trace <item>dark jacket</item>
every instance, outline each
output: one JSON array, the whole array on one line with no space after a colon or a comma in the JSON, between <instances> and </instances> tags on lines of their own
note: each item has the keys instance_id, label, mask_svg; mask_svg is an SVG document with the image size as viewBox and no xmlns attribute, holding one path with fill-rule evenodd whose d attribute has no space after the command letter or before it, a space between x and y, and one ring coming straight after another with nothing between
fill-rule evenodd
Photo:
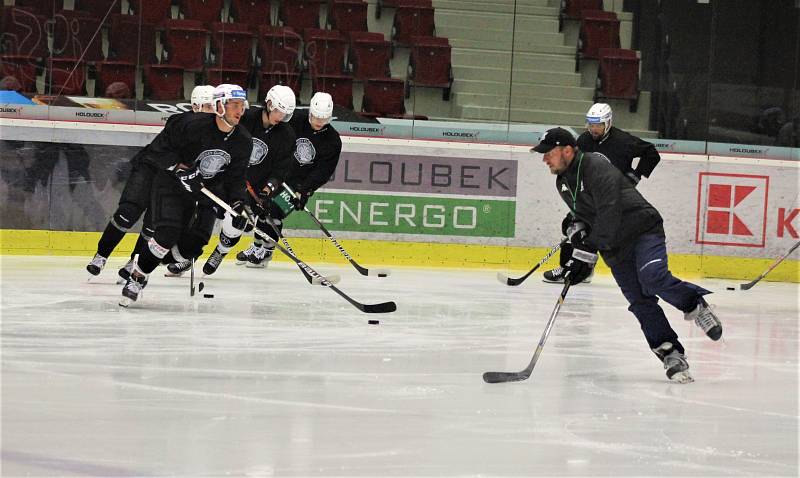
<instances>
[{"instance_id":1,"label":"dark jacket","mask_svg":"<svg viewBox=\"0 0 800 478\"><path fill-rule=\"evenodd\" d=\"M179 162L191 167L197 167L201 173L204 186L228 202L246 199L245 173L252 150L252 137L244 128L237 126L229 133L221 132L215 123L215 114L205 113L194 113L190 115L178 115L173 121L168 121L163 130L145 150L144 159L164 172ZM176 188L182 188L176 180Z\"/></svg>"},{"instance_id":2,"label":"dark jacket","mask_svg":"<svg viewBox=\"0 0 800 478\"><path fill-rule=\"evenodd\" d=\"M660 156L653 144L643 140L624 131L612 126L607 137L599 141L595 141L587 130L577 138L577 145L582 152L598 152L608 157L612 164L625 174L632 173L639 177L649 177L660 160ZM640 158L635 170L632 167L632 161L636 157Z\"/></svg>"},{"instance_id":3,"label":"dark jacket","mask_svg":"<svg viewBox=\"0 0 800 478\"><path fill-rule=\"evenodd\" d=\"M294 149L296 137L292 128L286 123L278 123L277 125L264 127L262 116L263 108L251 107L245 113L240 123L252 136L253 146L247 171L247 179L256 191L262 190L266 184L268 179L274 179L278 186L283 182L293 166L294 160L292 153Z\"/></svg>"},{"instance_id":4,"label":"dark jacket","mask_svg":"<svg viewBox=\"0 0 800 478\"><path fill-rule=\"evenodd\" d=\"M329 124L318 131L314 131L309 122L307 111L296 111L289 123L294 130L296 136L295 149L293 155L295 161L291 170L286 179L286 183L293 187L296 191L307 194L312 193L330 180L337 167L342 147L342 143L338 132Z\"/></svg>"},{"instance_id":5,"label":"dark jacket","mask_svg":"<svg viewBox=\"0 0 800 478\"><path fill-rule=\"evenodd\" d=\"M576 150L575 157L567 170L556 177L556 185L560 195L575 217L589 226L590 232L584 242L586 246L600 251L605 261L610 265L615 265L617 257L625 255L636 238L645 233L663 233L662 218L656 209L644 199L629 180L603 156L595 153L586 153Z\"/></svg>"}]
</instances>

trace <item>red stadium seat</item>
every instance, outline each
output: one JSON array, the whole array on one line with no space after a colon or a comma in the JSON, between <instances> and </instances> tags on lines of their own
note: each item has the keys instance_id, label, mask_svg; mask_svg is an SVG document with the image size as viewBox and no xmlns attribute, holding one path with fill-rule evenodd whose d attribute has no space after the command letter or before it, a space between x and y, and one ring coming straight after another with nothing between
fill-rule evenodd
<instances>
[{"instance_id":1,"label":"red stadium seat","mask_svg":"<svg viewBox=\"0 0 800 478\"><path fill-rule=\"evenodd\" d=\"M0 58L0 78L12 77L16 78L19 84L21 92L30 93L36 93L36 84L38 64L37 58L23 55L2 55Z\"/></svg>"},{"instance_id":2,"label":"red stadium seat","mask_svg":"<svg viewBox=\"0 0 800 478\"><path fill-rule=\"evenodd\" d=\"M396 8L399 6L413 6L432 7L432 0L377 0L375 14L375 18L378 19L381 17L382 11L385 8Z\"/></svg>"},{"instance_id":3,"label":"red stadium seat","mask_svg":"<svg viewBox=\"0 0 800 478\"><path fill-rule=\"evenodd\" d=\"M158 64L152 65L145 65L143 69L144 89L144 98L154 100L176 100L184 98L183 89L183 75L184 71L182 67L176 65Z\"/></svg>"},{"instance_id":4,"label":"red stadium seat","mask_svg":"<svg viewBox=\"0 0 800 478\"><path fill-rule=\"evenodd\" d=\"M222 67L236 69L248 69L252 58L252 40L253 36L247 24L221 23L210 23L211 33L211 50L215 60L213 63Z\"/></svg>"},{"instance_id":5,"label":"red stadium seat","mask_svg":"<svg viewBox=\"0 0 800 478\"><path fill-rule=\"evenodd\" d=\"M320 24L319 18L320 14L320 5L322 0L281 0L279 10L279 18L283 26L291 27L300 30L307 28L319 28Z\"/></svg>"},{"instance_id":6,"label":"red stadium seat","mask_svg":"<svg viewBox=\"0 0 800 478\"><path fill-rule=\"evenodd\" d=\"M331 0L328 12L328 23L331 28L344 32L357 31L368 31L367 20L367 3L362 0Z\"/></svg>"},{"instance_id":7,"label":"red stadium seat","mask_svg":"<svg viewBox=\"0 0 800 478\"><path fill-rule=\"evenodd\" d=\"M96 71L95 96L101 96L108 86L116 82L122 82L127 86L130 92L135 92L136 66L134 63L123 61L103 61L96 64Z\"/></svg>"},{"instance_id":8,"label":"red stadium seat","mask_svg":"<svg viewBox=\"0 0 800 478\"><path fill-rule=\"evenodd\" d=\"M137 64L149 64L156 61L156 29L154 25L141 22L138 16L117 14L112 16L109 32L109 59L131 62Z\"/></svg>"},{"instance_id":9,"label":"red stadium seat","mask_svg":"<svg viewBox=\"0 0 800 478\"><path fill-rule=\"evenodd\" d=\"M75 0L75 9L94 14L102 18L108 14L121 13L122 9L122 0Z\"/></svg>"},{"instance_id":10,"label":"red stadium seat","mask_svg":"<svg viewBox=\"0 0 800 478\"><path fill-rule=\"evenodd\" d=\"M194 71L201 70L204 64L206 44L206 38L209 32L203 26L202 22L195 20L183 20L173 19L164 22L165 30L163 38L166 62L172 65L180 66L186 70Z\"/></svg>"},{"instance_id":11,"label":"red stadium seat","mask_svg":"<svg viewBox=\"0 0 800 478\"><path fill-rule=\"evenodd\" d=\"M279 27L263 26L258 28L257 57L260 71L269 72L277 71L287 73L299 72L301 68L301 59L302 41L300 36L294 29L287 27Z\"/></svg>"},{"instance_id":12,"label":"red stadium seat","mask_svg":"<svg viewBox=\"0 0 800 478\"><path fill-rule=\"evenodd\" d=\"M312 77L312 88L314 92L327 92L332 96L334 104L353 110L353 81L352 77L344 75L317 75Z\"/></svg>"},{"instance_id":13,"label":"red stadium seat","mask_svg":"<svg viewBox=\"0 0 800 478\"><path fill-rule=\"evenodd\" d=\"M44 58L47 54L47 44L46 17L35 14L32 10L14 7L3 7L0 27L0 49L6 54L20 55L38 58Z\"/></svg>"},{"instance_id":14,"label":"red stadium seat","mask_svg":"<svg viewBox=\"0 0 800 478\"><path fill-rule=\"evenodd\" d=\"M47 94L54 95L73 95L84 96L86 93L85 82L86 76L84 63L76 58L57 58L51 57L46 60L47 67L45 72L46 90Z\"/></svg>"},{"instance_id":15,"label":"red stadium seat","mask_svg":"<svg viewBox=\"0 0 800 478\"><path fill-rule=\"evenodd\" d=\"M638 108L639 90L639 58L634 50L620 49L611 49L601 48L599 52L599 58L598 81L594 101L603 98L626 99L631 100L630 109L634 113Z\"/></svg>"},{"instance_id":16,"label":"red stadium seat","mask_svg":"<svg viewBox=\"0 0 800 478\"><path fill-rule=\"evenodd\" d=\"M54 56L69 58L80 58L84 61L98 61L103 59L102 42L101 19L89 13L71 10L61 10L54 18L52 51Z\"/></svg>"},{"instance_id":17,"label":"red stadium seat","mask_svg":"<svg viewBox=\"0 0 800 478\"><path fill-rule=\"evenodd\" d=\"M263 100L271 87L278 84L290 87L294 92L296 97L299 97L301 89L301 80L300 73L296 72L289 72L276 70L274 71L262 71L260 75L258 99Z\"/></svg>"},{"instance_id":18,"label":"red stadium seat","mask_svg":"<svg viewBox=\"0 0 800 478\"><path fill-rule=\"evenodd\" d=\"M413 37L413 43L411 49L406 96L410 95L410 88L419 86L443 88L443 100L449 100L453 81L451 63L451 48L447 39L438 37Z\"/></svg>"},{"instance_id":19,"label":"red stadium seat","mask_svg":"<svg viewBox=\"0 0 800 478\"><path fill-rule=\"evenodd\" d=\"M248 84L249 70L245 69L220 68L216 67L211 67L206 70L207 85L208 84L216 85L225 83L238 85L245 89L246 89Z\"/></svg>"},{"instance_id":20,"label":"red stadium seat","mask_svg":"<svg viewBox=\"0 0 800 478\"><path fill-rule=\"evenodd\" d=\"M15 6L29 9L32 13L43 16L49 19L53 17L58 12L63 9L63 0L15 0Z\"/></svg>"},{"instance_id":21,"label":"red stadium seat","mask_svg":"<svg viewBox=\"0 0 800 478\"><path fill-rule=\"evenodd\" d=\"M434 9L431 7L413 6L397 6L395 14L393 28L393 39L398 45L405 46L411 45L413 36L433 36L435 31L434 20Z\"/></svg>"},{"instance_id":22,"label":"red stadium seat","mask_svg":"<svg viewBox=\"0 0 800 478\"><path fill-rule=\"evenodd\" d=\"M255 27L263 25L271 25L271 0L231 0L231 12L234 19L237 23L243 23Z\"/></svg>"},{"instance_id":23,"label":"red stadium seat","mask_svg":"<svg viewBox=\"0 0 800 478\"><path fill-rule=\"evenodd\" d=\"M308 70L312 76L319 74L342 74L345 66L345 59L347 48L347 42L338 31L332 30L310 29L304 29L304 55Z\"/></svg>"},{"instance_id":24,"label":"red stadium seat","mask_svg":"<svg viewBox=\"0 0 800 478\"><path fill-rule=\"evenodd\" d=\"M619 22L615 13L596 10L583 10L582 14L577 51L576 52L576 73L579 69L579 62L581 58L588 59L597 59L599 48L620 48L619 27Z\"/></svg>"},{"instance_id":25,"label":"red stadium seat","mask_svg":"<svg viewBox=\"0 0 800 478\"><path fill-rule=\"evenodd\" d=\"M405 85L404 80L388 78L375 78L364 81L364 91L362 105L363 116L384 117L401 116L405 115Z\"/></svg>"},{"instance_id":26,"label":"red stadium seat","mask_svg":"<svg viewBox=\"0 0 800 478\"><path fill-rule=\"evenodd\" d=\"M580 19L583 10L603 10L603 0L564 0L562 3L562 9L559 18L559 32L562 28L564 19Z\"/></svg>"},{"instance_id":27,"label":"red stadium seat","mask_svg":"<svg viewBox=\"0 0 800 478\"><path fill-rule=\"evenodd\" d=\"M219 22L221 19L223 4L223 0L181 0L181 9L184 14L184 18L189 19L198 20L205 23Z\"/></svg>"},{"instance_id":28,"label":"red stadium seat","mask_svg":"<svg viewBox=\"0 0 800 478\"><path fill-rule=\"evenodd\" d=\"M135 16L137 17L141 16L143 22L155 25L159 24L165 20L171 18L171 0L130 0L130 4Z\"/></svg>"},{"instance_id":29,"label":"red stadium seat","mask_svg":"<svg viewBox=\"0 0 800 478\"><path fill-rule=\"evenodd\" d=\"M382 78L391 76L390 67L390 60L392 55L391 42L384 40L383 34L377 33L372 33L352 32L350 36L351 40L350 45L349 61L355 78L361 80L369 78Z\"/></svg>"}]
</instances>

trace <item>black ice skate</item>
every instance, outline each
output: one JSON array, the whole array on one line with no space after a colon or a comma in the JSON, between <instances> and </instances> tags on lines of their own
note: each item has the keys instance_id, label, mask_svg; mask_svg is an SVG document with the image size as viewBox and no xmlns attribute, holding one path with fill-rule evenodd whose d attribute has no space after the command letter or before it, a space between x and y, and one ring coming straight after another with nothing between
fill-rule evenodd
<instances>
[{"instance_id":1,"label":"black ice skate","mask_svg":"<svg viewBox=\"0 0 800 478\"><path fill-rule=\"evenodd\" d=\"M268 262L271 260L274 248L268 248L262 245L258 245L253 244L245 251L238 253L236 257L238 266L244 264L250 268L262 268L266 267Z\"/></svg>"},{"instance_id":2,"label":"black ice skate","mask_svg":"<svg viewBox=\"0 0 800 478\"><path fill-rule=\"evenodd\" d=\"M221 252L217 249L215 249L205 263L202 270L205 275L210 275L216 272L220 265L226 254Z\"/></svg>"},{"instance_id":3,"label":"black ice skate","mask_svg":"<svg viewBox=\"0 0 800 478\"><path fill-rule=\"evenodd\" d=\"M543 272L543 282L550 283L554 283L563 284L566 272L566 270L562 267L557 267L557 268ZM594 274L594 270L593 268L590 274L584 281L580 283L591 283L592 278Z\"/></svg>"},{"instance_id":4,"label":"black ice skate","mask_svg":"<svg viewBox=\"0 0 800 478\"><path fill-rule=\"evenodd\" d=\"M136 273L132 273L122 290L123 297L118 304L123 307L128 307L137 300L141 293L147 282L147 276Z\"/></svg>"},{"instance_id":5,"label":"black ice skate","mask_svg":"<svg viewBox=\"0 0 800 478\"><path fill-rule=\"evenodd\" d=\"M665 342L653 351L659 358L663 362L667 377L672 381L683 384L690 383L694 381L689 371L689 366L687 361L685 355L674 349L673 344L669 342Z\"/></svg>"},{"instance_id":6,"label":"black ice skate","mask_svg":"<svg viewBox=\"0 0 800 478\"><path fill-rule=\"evenodd\" d=\"M192 266L192 260L179 261L181 262L172 263L167 265L167 273L165 273L165 277L182 277L183 273L189 270Z\"/></svg>"},{"instance_id":7,"label":"black ice skate","mask_svg":"<svg viewBox=\"0 0 800 478\"><path fill-rule=\"evenodd\" d=\"M706 333L708 337L715 341L719 340L722 335L722 327L721 322L717 316L714 313L711 306L701 297L698 304L694 310L690 312L686 312L684 318L688 321L692 320Z\"/></svg>"},{"instance_id":8,"label":"black ice skate","mask_svg":"<svg viewBox=\"0 0 800 478\"><path fill-rule=\"evenodd\" d=\"M123 280L117 283L125 283L129 279L133 266L133 259L130 259L123 267L118 270L118 275Z\"/></svg>"},{"instance_id":9,"label":"black ice skate","mask_svg":"<svg viewBox=\"0 0 800 478\"><path fill-rule=\"evenodd\" d=\"M102 271L108 259L98 254L95 255L88 265L87 264L86 269L91 275L89 279L91 279L91 276L97 276Z\"/></svg>"}]
</instances>

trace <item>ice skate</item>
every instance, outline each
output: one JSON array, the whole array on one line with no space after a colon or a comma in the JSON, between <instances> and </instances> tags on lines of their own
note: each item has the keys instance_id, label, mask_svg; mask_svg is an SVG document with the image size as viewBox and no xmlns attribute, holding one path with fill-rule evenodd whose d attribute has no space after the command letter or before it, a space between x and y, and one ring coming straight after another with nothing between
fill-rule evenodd
<instances>
[{"instance_id":1,"label":"ice skate","mask_svg":"<svg viewBox=\"0 0 800 478\"><path fill-rule=\"evenodd\" d=\"M124 284L128 279L132 270L134 261L131 258L123 267L118 270L118 274L121 279L117 284Z\"/></svg>"},{"instance_id":2,"label":"ice skate","mask_svg":"<svg viewBox=\"0 0 800 478\"><path fill-rule=\"evenodd\" d=\"M108 259L98 254L95 255L88 265L87 264L86 269L91 275L89 279L90 281L93 276L97 276L102 271Z\"/></svg>"},{"instance_id":3,"label":"ice skate","mask_svg":"<svg viewBox=\"0 0 800 478\"><path fill-rule=\"evenodd\" d=\"M714 313L711 306L709 306L703 298L700 298L698 304L694 310L690 312L686 312L684 318L688 321L693 321L706 333L708 337L715 341L719 340L722 335L722 327L721 322L717 316Z\"/></svg>"},{"instance_id":4,"label":"ice skate","mask_svg":"<svg viewBox=\"0 0 800 478\"><path fill-rule=\"evenodd\" d=\"M274 249L268 248L262 245L256 246L254 243L251 247L244 251L237 254L237 264L244 264L250 268L265 268L270 260L271 260Z\"/></svg>"},{"instance_id":5,"label":"ice skate","mask_svg":"<svg viewBox=\"0 0 800 478\"><path fill-rule=\"evenodd\" d=\"M246 264L250 261L250 257L254 254L255 250L259 249L262 245L257 245L254 243L249 246L249 248L236 254L236 265L242 265Z\"/></svg>"},{"instance_id":6,"label":"ice skate","mask_svg":"<svg viewBox=\"0 0 800 478\"><path fill-rule=\"evenodd\" d=\"M191 269L192 265L192 260L179 261L181 262L172 263L167 265L167 273L165 273L165 277L182 277L183 273Z\"/></svg>"},{"instance_id":7,"label":"ice skate","mask_svg":"<svg viewBox=\"0 0 800 478\"><path fill-rule=\"evenodd\" d=\"M215 249L205 263L202 270L205 275L210 275L216 272L220 265L226 254L221 252L217 249Z\"/></svg>"},{"instance_id":8,"label":"ice skate","mask_svg":"<svg viewBox=\"0 0 800 478\"><path fill-rule=\"evenodd\" d=\"M554 283L563 284L566 272L566 270L562 267L557 267L557 268L546 271L543 274L543 282L550 283ZM580 283L591 283L592 278L594 274L594 270L593 268L590 274L584 281Z\"/></svg>"},{"instance_id":9,"label":"ice skate","mask_svg":"<svg viewBox=\"0 0 800 478\"><path fill-rule=\"evenodd\" d=\"M690 383L694 381L689 371L689 366L687 361L685 355L677 351L670 342L665 342L652 351L663 361L667 377L672 381L683 384Z\"/></svg>"},{"instance_id":10,"label":"ice skate","mask_svg":"<svg viewBox=\"0 0 800 478\"><path fill-rule=\"evenodd\" d=\"M148 276L137 273L132 273L122 290L122 298L118 304L123 307L128 307L139 298L143 289L146 285Z\"/></svg>"}]
</instances>

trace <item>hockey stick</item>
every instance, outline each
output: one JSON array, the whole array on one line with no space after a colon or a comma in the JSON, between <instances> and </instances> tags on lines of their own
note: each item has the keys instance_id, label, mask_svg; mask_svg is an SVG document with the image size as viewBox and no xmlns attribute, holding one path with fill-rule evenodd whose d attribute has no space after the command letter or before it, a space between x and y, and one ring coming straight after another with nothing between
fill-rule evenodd
<instances>
[{"instance_id":1,"label":"hockey stick","mask_svg":"<svg viewBox=\"0 0 800 478\"><path fill-rule=\"evenodd\" d=\"M329 281L319 274L312 268L267 235L256 226L255 219L246 210L243 215L253 224L254 231L260 234L266 238L279 250L302 268L313 277L318 279L322 285L331 289L351 304L363 312L368 313L387 313L396 311L397 307L395 302L391 301L375 304L366 304L358 302L337 288ZM231 208L229 205L206 188L200 190L213 201L234 216L239 216L240 214Z\"/></svg>"},{"instance_id":2,"label":"hockey stick","mask_svg":"<svg viewBox=\"0 0 800 478\"><path fill-rule=\"evenodd\" d=\"M191 259L190 276L190 295L192 298L195 294L194 276L195 277L194 271L195 269L194 267L195 259L193 258Z\"/></svg>"},{"instance_id":3,"label":"hockey stick","mask_svg":"<svg viewBox=\"0 0 800 478\"><path fill-rule=\"evenodd\" d=\"M796 249L800 246L800 242L796 242L784 255L779 258L764 272L751 282L745 284L741 284L740 287L741 290L749 290L775 268L785 259Z\"/></svg>"},{"instance_id":4,"label":"hockey stick","mask_svg":"<svg viewBox=\"0 0 800 478\"><path fill-rule=\"evenodd\" d=\"M518 278L511 278L502 273L497 273L497 278L500 282L510 286L515 286L519 285L523 282L534 272L545 263L566 243L567 239L565 237L561 242L552 247L550 251L526 274Z\"/></svg>"},{"instance_id":5,"label":"hockey stick","mask_svg":"<svg viewBox=\"0 0 800 478\"><path fill-rule=\"evenodd\" d=\"M523 370L519 372L485 372L483 375L483 380L488 383L499 383L526 380L531 374L542 351L545 343L552 329L554 322L559 310L565 299L565 297L570 286L570 280L567 278L555 306L533 356L528 366Z\"/></svg>"},{"instance_id":6,"label":"hockey stick","mask_svg":"<svg viewBox=\"0 0 800 478\"><path fill-rule=\"evenodd\" d=\"M336 247L339 251L351 264L360 274L366 276L371 275L375 275L378 277L386 277L391 274L391 271L387 269L375 269L371 270L360 265L352 258L320 220L310 211L305 206L303 209L313 220L324 234ZM295 196L295 193L287 184L283 183L284 188L292 195Z\"/></svg>"},{"instance_id":7,"label":"hockey stick","mask_svg":"<svg viewBox=\"0 0 800 478\"><path fill-rule=\"evenodd\" d=\"M295 254L288 242L282 234L278 227L269 220L265 220L264 222L268 223L271 228L284 245L289 252L294 255ZM256 202L262 209L266 210L261 199L258 196L249 181L246 181L246 188L249 193ZM308 282L313 285L321 285L320 281L313 278L300 266L300 270L303 274ZM338 283L341 279L339 275L333 275L325 277L328 281L334 284Z\"/></svg>"}]
</instances>

